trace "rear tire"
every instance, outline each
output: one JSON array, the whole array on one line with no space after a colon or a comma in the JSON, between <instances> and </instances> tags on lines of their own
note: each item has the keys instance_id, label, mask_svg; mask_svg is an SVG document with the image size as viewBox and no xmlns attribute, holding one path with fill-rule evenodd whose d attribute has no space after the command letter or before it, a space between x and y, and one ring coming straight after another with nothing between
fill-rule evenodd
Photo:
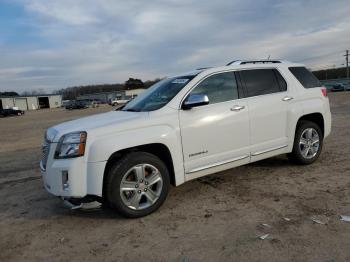
<instances>
[{"instance_id":1,"label":"rear tire","mask_svg":"<svg viewBox=\"0 0 350 262\"><path fill-rule=\"evenodd\" d=\"M321 130L319 126L315 123L310 121L302 120L297 125L297 129L295 135L293 147L293 151L287 155L289 159L293 162L297 164L306 165L310 164L316 161L320 154L322 150L323 142L323 135Z\"/></svg>"},{"instance_id":2,"label":"rear tire","mask_svg":"<svg viewBox=\"0 0 350 262\"><path fill-rule=\"evenodd\" d=\"M170 180L169 173L165 164L156 156L145 152L134 152L126 155L118 161L109 169L106 180L105 189L108 205L125 217L134 218L145 216L155 211L162 205L166 198L170 187Z\"/></svg>"}]
</instances>

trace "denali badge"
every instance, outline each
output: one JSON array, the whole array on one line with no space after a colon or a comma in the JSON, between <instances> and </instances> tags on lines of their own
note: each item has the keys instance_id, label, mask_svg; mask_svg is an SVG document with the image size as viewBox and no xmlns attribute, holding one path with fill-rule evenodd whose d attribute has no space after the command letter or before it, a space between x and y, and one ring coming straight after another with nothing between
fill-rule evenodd
<instances>
[{"instance_id":1,"label":"denali badge","mask_svg":"<svg viewBox=\"0 0 350 262\"><path fill-rule=\"evenodd\" d=\"M208 152L206 149L205 151L197 152L198 153L189 154L189 157L191 157L199 155L208 153Z\"/></svg>"}]
</instances>

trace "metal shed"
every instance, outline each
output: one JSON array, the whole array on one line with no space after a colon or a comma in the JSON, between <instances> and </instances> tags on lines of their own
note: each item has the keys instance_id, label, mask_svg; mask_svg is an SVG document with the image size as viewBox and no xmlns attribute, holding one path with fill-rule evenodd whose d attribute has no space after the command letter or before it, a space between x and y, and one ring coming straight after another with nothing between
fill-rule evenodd
<instances>
[{"instance_id":1,"label":"metal shed","mask_svg":"<svg viewBox=\"0 0 350 262\"><path fill-rule=\"evenodd\" d=\"M34 110L39 109L38 104L38 102L37 97L27 97L27 100L28 110Z\"/></svg>"},{"instance_id":2,"label":"metal shed","mask_svg":"<svg viewBox=\"0 0 350 262\"><path fill-rule=\"evenodd\" d=\"M14 101L15 100L11 97L12 98L0 98L0 109L4 109L11 108L15 106Z\"/></svg>"},{"instance_id":3,"label":"metal shed","mask_svg":"<svg viewBox=\"0 0 350 262\"><path fill-rule=\"evenodd\" d=\"M13 99L15 100L14 101L15 107L16 107L20 110L28 110L27 102L27 98L23 97L17 97Z\"/></svg>"},{"instance_id":4,"label":"metal shed","mask_svg":"<svg viewBox=\"0 0 350 262\"><path fill-rule=\"evenodd\" d=\"M142 93L145 89L134 89L132 90L124 90L108 92L95 93L89 94L81 95L77 97L77 100L99 100L103 103L107 103L111 100L116 98L119 99L133 98Z\"/></svg>"},{"instance_id":5,"label":"metal shed","mask_svg":"<svg viewBox=\"0 0 350 262\"><path fill-rule=\"evenodd\" d=\"M48 97L49 99L49 107L52 108L57 108L62 106L62 96L60 95L52 95Z\"/></svg>"},{"instance_id":6,"label":"metal shed","mask_svg":"<svg viewBox=\"0 0 350 262\"><path fill-rule=\"evenodd\" d=\"M17 107L21 110L33 110L47 108L57 108L62 106L62 95L50 94L48 95L38 95L24 96L4 97L0 97L0 109L3 109Z\"/></svg>"},{"instance_id":7,"label":"metal shed","mask_svg":"<svg viewBox=\"0 0 350 262\"><path fill-rule=\"evenodd\" d=\"M107 103L112 99L116 98L117 97L121 97L125 95L125 92L123 91L115 91L113 92L108 92L96 93L81 95L77 97L77 100L98 100L102 102L103 103Z\"/></svg>"}]
</instances>

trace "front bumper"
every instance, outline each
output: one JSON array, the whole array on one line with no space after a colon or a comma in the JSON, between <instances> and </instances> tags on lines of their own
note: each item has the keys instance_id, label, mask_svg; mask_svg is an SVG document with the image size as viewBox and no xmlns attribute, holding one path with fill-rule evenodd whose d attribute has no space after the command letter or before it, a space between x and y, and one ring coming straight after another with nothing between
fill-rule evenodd
<instances>
[{"instance_id":1,"label":"front bumper","mask_svg":"<svg viewBox=\"0 0 350 262\"><path fill-rule=\"evenodd\" d=\"M45 167L42 160L40 163L40 168L44 186L48 192L56 196L67 198L83 198L88 195L102 197L103 182L103 178L106 161L94 162L87 162L85 157L81 157L65 159L54 159L54 155L56 144L52 143L49 148L50 148L47 156L47 161Z\"/></svg>"},{"instance_id":2,"label":"front bumper","mask_svg":"<svg viewBox=\"0 0 350 262\"><path fill-rule=\"evenodd\" d=\"M40 164L40 168L44 186L47 191L52 194L56 196L65 197L72 197L81 198L86 196L87 194L86 164L82 160L77 158L78 159L63 159L52 161L48 161L45 170L41 161Z\"/></svg>"}]
</instances>

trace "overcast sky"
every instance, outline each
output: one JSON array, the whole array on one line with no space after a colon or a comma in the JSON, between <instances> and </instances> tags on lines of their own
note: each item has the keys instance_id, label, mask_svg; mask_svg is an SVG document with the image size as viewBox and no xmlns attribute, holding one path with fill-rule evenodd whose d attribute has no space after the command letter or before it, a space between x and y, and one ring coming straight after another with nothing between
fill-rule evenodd
<instances>
[{"instance_id":1,"label":"overcast sky","mask_svg":"<svg viewBox=\"0 0 350 262\"><path fill-rule=\"evenodd\" d=\"M350 0L293 0L288 1L276 0L203 0L199 1L189 0L148 1L92 0L0 0L0 91L11 90L22 92L40 88L48 92L70 86L91 84L125 82L130 76L147 80L191 70L198 67L222 65L231 60L249 58L259 59L267 57L285 59L304 63L311 67L317 68L339 66L344 62L345 49L350 49Z\"/></svg>"}]
</instances>

